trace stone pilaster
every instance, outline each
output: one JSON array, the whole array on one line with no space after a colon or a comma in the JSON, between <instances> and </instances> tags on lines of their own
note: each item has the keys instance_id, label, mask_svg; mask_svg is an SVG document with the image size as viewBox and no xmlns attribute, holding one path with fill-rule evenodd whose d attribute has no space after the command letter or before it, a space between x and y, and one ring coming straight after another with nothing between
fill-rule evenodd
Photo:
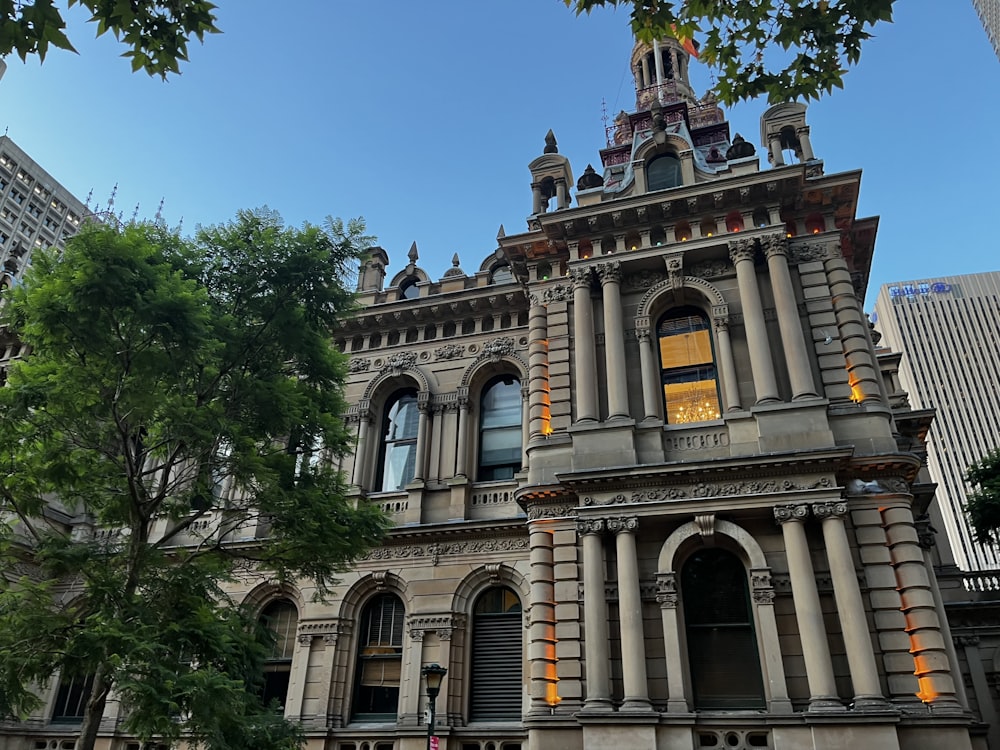
<instances>
[{"instance_id":1,"label":"stone pilaster","mask_svg":"<svg viewBox=\"0 0 1000 750\"><path fill-rule=\"evenodd\" d=\"M686 713L690 710L684 677L684 662L680 636L681 628L680 615L678 609L678 599L676 575L673 571L657 573L657 601L660 605L664 636L667 682L667 713Z\"/></svg>"},{"instance_id":2,"label":"stone pilaster","mask_svg":"<svg viewBox=\"0 0 1000 750\"><path fill-rule=\"evenodd\" d=\"M842 256L838 255L825 261L825 267L830 286L843 352L847 363L848 381L852 391L852 397L857 403L880 400L880 389L872 352L869 347L866 322L845 261Z\"/></svg>"}]
</instances>

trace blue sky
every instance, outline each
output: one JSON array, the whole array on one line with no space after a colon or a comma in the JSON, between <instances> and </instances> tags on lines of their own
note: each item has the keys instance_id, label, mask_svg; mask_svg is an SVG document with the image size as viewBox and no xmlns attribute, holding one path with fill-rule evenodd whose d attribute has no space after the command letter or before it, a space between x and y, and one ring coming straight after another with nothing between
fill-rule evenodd
<instances>
[{"instance_id":1,"label":"blue sky","mask_svg":"<svg viewBox=\"0 0 1000 750\"><path fill-rule=\"evenodd\" d=\"M390 257L389 277L404 266L411 242L417 241L421 264L434 279L442 276L457 252L465 272L473 272L493 249L500 223L511 233L523 231L531 203L527 164L542 152L544 134L551 127L577 178L603 145L602 100L609 115L634 106L628 59L632 45L627 12L606 10L577 19L560 0L334 2L309 0L282 3L280 17L272 0L218 0L221 34L193 46L181 76L163 82L131 71L112 38L93 39L95 28L71 10L71 36L81 55L53 50L43 64L11 58L0 86L0 128L82 200L93 188L94 202L104 205L117 182L116 210L151 217L163 197L165 219L186 229L227 220L239 209L268 205L294 224L336 216L362 216ZM899 0L894 23L879 26L842 90L809 105L812 144L828 173L863 168L859 216L881 215L867 308L881 283L1000 269L1000 137L1000 65L969 1ZM729 110L732 129L757 145L763 102L748 102ZM692 65L693 86L702 94L711 74L703 65Z\"/></svg>"}]
</instances>

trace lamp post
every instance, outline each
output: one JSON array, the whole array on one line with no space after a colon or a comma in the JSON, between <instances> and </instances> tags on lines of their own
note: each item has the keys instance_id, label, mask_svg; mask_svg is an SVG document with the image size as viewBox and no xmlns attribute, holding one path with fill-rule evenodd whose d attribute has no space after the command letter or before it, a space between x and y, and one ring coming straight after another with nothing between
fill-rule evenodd
<instances>
[{"instance_id":1,"label":"lamp post","mask_svg":"<svg viewBox=\"0 0 1000 750\"><path fill-rule=\"evenodd\" d=\"M428 709L429 713L427 743L427 750L431 750L432 739L434 731L436 708L436 700L440 690L441 683L448 670L436 663L432 663L424 666L420 672L425 681L428 700Z\"/></svg>"}]
</instances>

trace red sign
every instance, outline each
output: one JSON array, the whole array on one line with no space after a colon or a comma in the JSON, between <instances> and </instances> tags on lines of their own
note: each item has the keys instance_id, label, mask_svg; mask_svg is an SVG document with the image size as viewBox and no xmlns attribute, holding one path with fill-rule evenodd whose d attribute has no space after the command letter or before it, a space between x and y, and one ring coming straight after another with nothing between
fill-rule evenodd
<instances>
[{"instance_id":1,"label":"red sign","mask_svg":"<svg viewBox=\"0 0 1000 750\"><path fill-rule=\"evenodd\" d=\"M435 736L430 736L430 750L439 750L439 739Z\"/></svg>"}]
</instances>

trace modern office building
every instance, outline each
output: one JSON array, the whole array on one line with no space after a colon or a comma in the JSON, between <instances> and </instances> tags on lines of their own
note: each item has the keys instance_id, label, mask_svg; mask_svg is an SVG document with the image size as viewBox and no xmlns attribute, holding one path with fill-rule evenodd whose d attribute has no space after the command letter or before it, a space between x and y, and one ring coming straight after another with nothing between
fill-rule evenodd
<instances>
[{"instance_id":1,"label":"modern office building","mask_svg":"<svg viewBox=\"0 0 1000 750\"><path fill-rule=\"evenodd\" d=\"M1000 271L959 276L928 278L884 285L879 292L874 308L876 329L884 336L880 343L903 355L899 370L901 383L916 408L935 409L936 413L928 441L928 463L931 478L937 483L938 505L956 562L964 571L1000 568L1000 549L974 543L963 510L967 488L963 478L969 465L1000 445Z\"/></svg>"},{"instance_id":2,"label":"modern office building","mask_svg":"<svg viewBox=\"0 0 1000 750\"><path fill-rule=\"evenodd\" d=\"M4 285L22 275L35 248L60 245L66 238L76 233L87 211L84 205L44 169L14 143L7 135L0 136L0 285Z\"/></svg>"},{"instance_id":3,"label":"modern office building","mask_svg":"<svg viewBox=\"0 0 1000 750\"><path fill-rule=\"evenodd\" d=\"M375 247L358 276L359 311L337 332L336 345L349 356L346 421L357 436L355 454L340 462L357 502L377 503L396 523L384 542L355 563L326 601L317 601L310 580L289 587L249 574L229 591L275 629L279 646L266 666L265 691L304 727L310 750L418 750L426 746L424 666L444 667L434 730L445 750L671 750L703 748L970 750L974 720L930 558L916 521L930 502L921 462L927 420L881 372L862 306L878 221L856 215L861 172L828 174L814 152L804 104L780 104L763 112L758 150L731 129L716 101L691 91L685 47L668 38L632 49L636 110L621 113L577 181L551 130L528 167L523 231L500 232L495 249L466 272L458 259L437 279L421 266L416 246L391 274L389 253ZM80 728L82 690L57 676L30 722L0 726L1 750L63 748ZM139 743L118 733L121 705L109 701L100 732L103 749L138 750ZM200 545L225 515L221 505L191 527L182 543ZM251 541L268 530L249 525L232 534ZM66 518L68 535L88 534Z\"/></svg>"},{"instance_id":4,"label":"modern office building","mask_svg":"<svg viewBox=\"0 0 1000 750\"><path fill-rule=\"evenodd\" d=\"M982 22L987 35L999 59L1000 57L1000 0L973 0L973 3Z\"/></svg>"}]
</instances>

